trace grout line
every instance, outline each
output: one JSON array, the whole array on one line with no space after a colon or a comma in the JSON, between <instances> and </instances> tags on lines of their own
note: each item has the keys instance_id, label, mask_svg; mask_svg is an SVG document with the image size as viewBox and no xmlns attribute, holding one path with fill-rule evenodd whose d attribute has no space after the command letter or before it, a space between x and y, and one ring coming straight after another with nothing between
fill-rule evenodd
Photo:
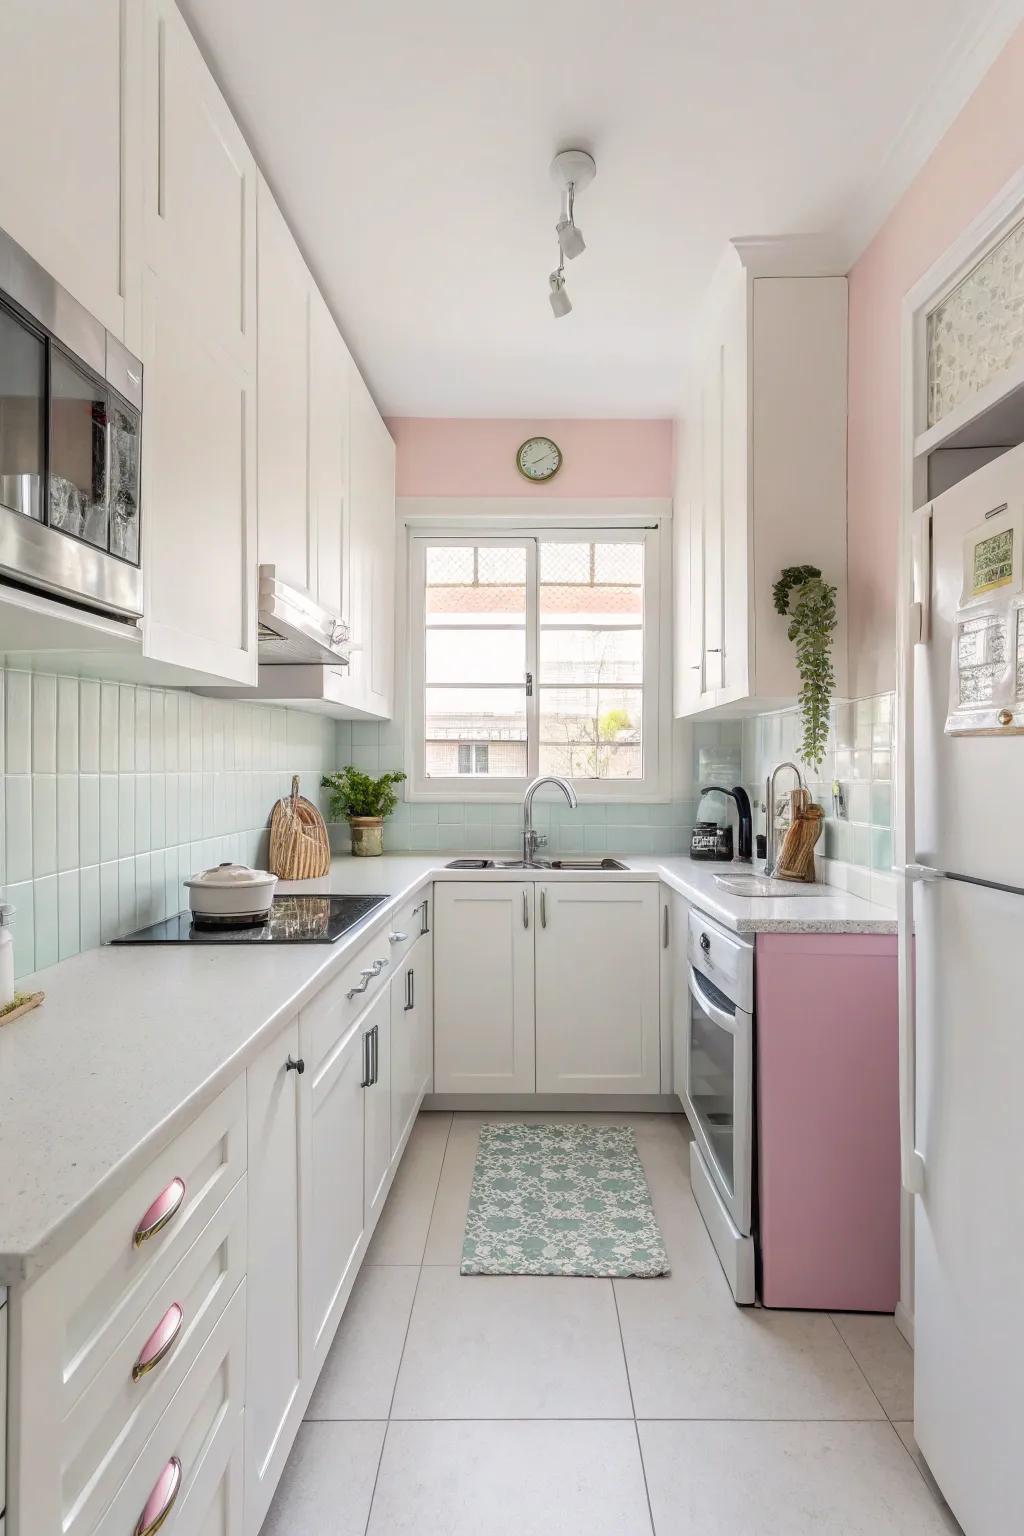
<instances>
[{"instance_id":1,"label":"grout line","mask_svg":"<svg viewBox=\"0 0 1024 1536\"><path fill-rule=\"evenodd\" d=\"M656 1536L653 1512L637 1417L628 1359L623 1333L615 1283L613 1278L610 1283L624 1366L632 1413L634 1432L639 1457L652 1536ZM646 1182L647 1171L635 1134L634 1141ZM654 1213L653 1197L648 1183L648 1191L652 1213Z\"/></svg>"},{"instance_id":2,"label":"grout line","mask_svg":"<svg viewBox=\"0 0 1024 1536\"><path fill-rule=\"evenodd\" d=\"M884 1420L891 1425L892 1421L884 1405L872 1385L852 1348L840 1330L832 1313L830 1312L826 1314L829 1320L850 1356L864 1381L870 1393L881 1410Z\"/></svg>"},{"instance_id":3,"label":"grout line","mask_svg":"<svg viewBox=\"0 0 1024 1536\"><path fill-rule=\"evenodd\" d=\"M391 1422L391 1416L419 1288L423 1267L423 1259L436 1206L445 1161L455 1116L451 1113L441 1157L431 1207L430 1218L428 1222L420 1262L417 1268L417 1277L402 1343L402 1347L388 1408L387 1420L382 1440L364 1527L364 1536L368 1535L379 1478Z\"/></svg>"}]
</instances>

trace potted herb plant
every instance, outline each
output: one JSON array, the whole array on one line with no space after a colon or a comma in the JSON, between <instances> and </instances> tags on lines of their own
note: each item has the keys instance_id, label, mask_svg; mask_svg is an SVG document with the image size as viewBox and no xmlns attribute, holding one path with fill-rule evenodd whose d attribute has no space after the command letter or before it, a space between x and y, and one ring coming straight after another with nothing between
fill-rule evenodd
<instances>
[{"instance_id":1,"label":"potted herb plant","mask_svg":"<svg viewBox=\"0 0 1024 1536\"><path fill-rule=\"evenodd\" d=\"M321 785L330 791L330 813L332 821L348 820L351 833L351 850L353 855L364 856L380 855L383 851L383 820L394 811L398 799L395 786L406 779L406 773L399 771L387 772L376 779L349 764L343 771L322 776Z\"/></svg>"}]
</instances>

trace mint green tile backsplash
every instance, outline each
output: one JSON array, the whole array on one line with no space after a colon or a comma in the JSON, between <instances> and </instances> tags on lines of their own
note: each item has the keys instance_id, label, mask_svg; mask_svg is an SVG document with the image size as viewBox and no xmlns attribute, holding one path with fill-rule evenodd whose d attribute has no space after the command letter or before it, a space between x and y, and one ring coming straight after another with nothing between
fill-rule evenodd
<instances>
[{"instance_id":1,"label":"mint green tile backsplash","mask_svg":"<svg viewBox=\"0 0 1024 1536\"><path fill-rule=\"evenodd\" d=\"M0 670L0 878L7 901L14 905L15 967L20 976L179 910L185 903L181 882L197 869L227 858L265 865L268 855L268 820L275 800L290 788L292 773L299 773L303 794L321 804L320 775L336 766L335 722L314 714L92 680Z\"/></svg>"}]
</instances>

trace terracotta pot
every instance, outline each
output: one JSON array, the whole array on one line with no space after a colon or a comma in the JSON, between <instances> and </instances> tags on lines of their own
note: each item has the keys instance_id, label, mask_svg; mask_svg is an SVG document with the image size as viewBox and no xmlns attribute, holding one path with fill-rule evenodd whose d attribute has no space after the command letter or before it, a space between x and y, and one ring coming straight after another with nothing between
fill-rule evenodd
<instances>
[{"instance_id":1,"label":"terracotta pot","mask_svg":"<svg viewBox=\"0 0 1024 1536\"><path fill-rule=\"evenodd\" d=\"M352 854L358 856L374 856L383 854L383 833L384 817L348 817L351 832Z\"/></svg>"}]
</instances>

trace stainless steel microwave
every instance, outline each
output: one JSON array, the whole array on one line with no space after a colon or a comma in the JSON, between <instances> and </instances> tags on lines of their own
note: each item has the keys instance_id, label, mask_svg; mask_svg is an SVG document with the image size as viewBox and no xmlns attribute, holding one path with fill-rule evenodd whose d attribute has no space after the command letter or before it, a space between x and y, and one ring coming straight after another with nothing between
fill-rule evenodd
<instances>
[{"instance_id":1,"label":"stainless steel microwave","mask_svg":"<svg viewBox=\"0 0 1024 1536\"><path fill-rule=\"evenodd\" d=\"M142 365L132 354L4 232L0 231L0 581L131 622L142 615L141 522Z\"/></svg>"}]
</instances>

